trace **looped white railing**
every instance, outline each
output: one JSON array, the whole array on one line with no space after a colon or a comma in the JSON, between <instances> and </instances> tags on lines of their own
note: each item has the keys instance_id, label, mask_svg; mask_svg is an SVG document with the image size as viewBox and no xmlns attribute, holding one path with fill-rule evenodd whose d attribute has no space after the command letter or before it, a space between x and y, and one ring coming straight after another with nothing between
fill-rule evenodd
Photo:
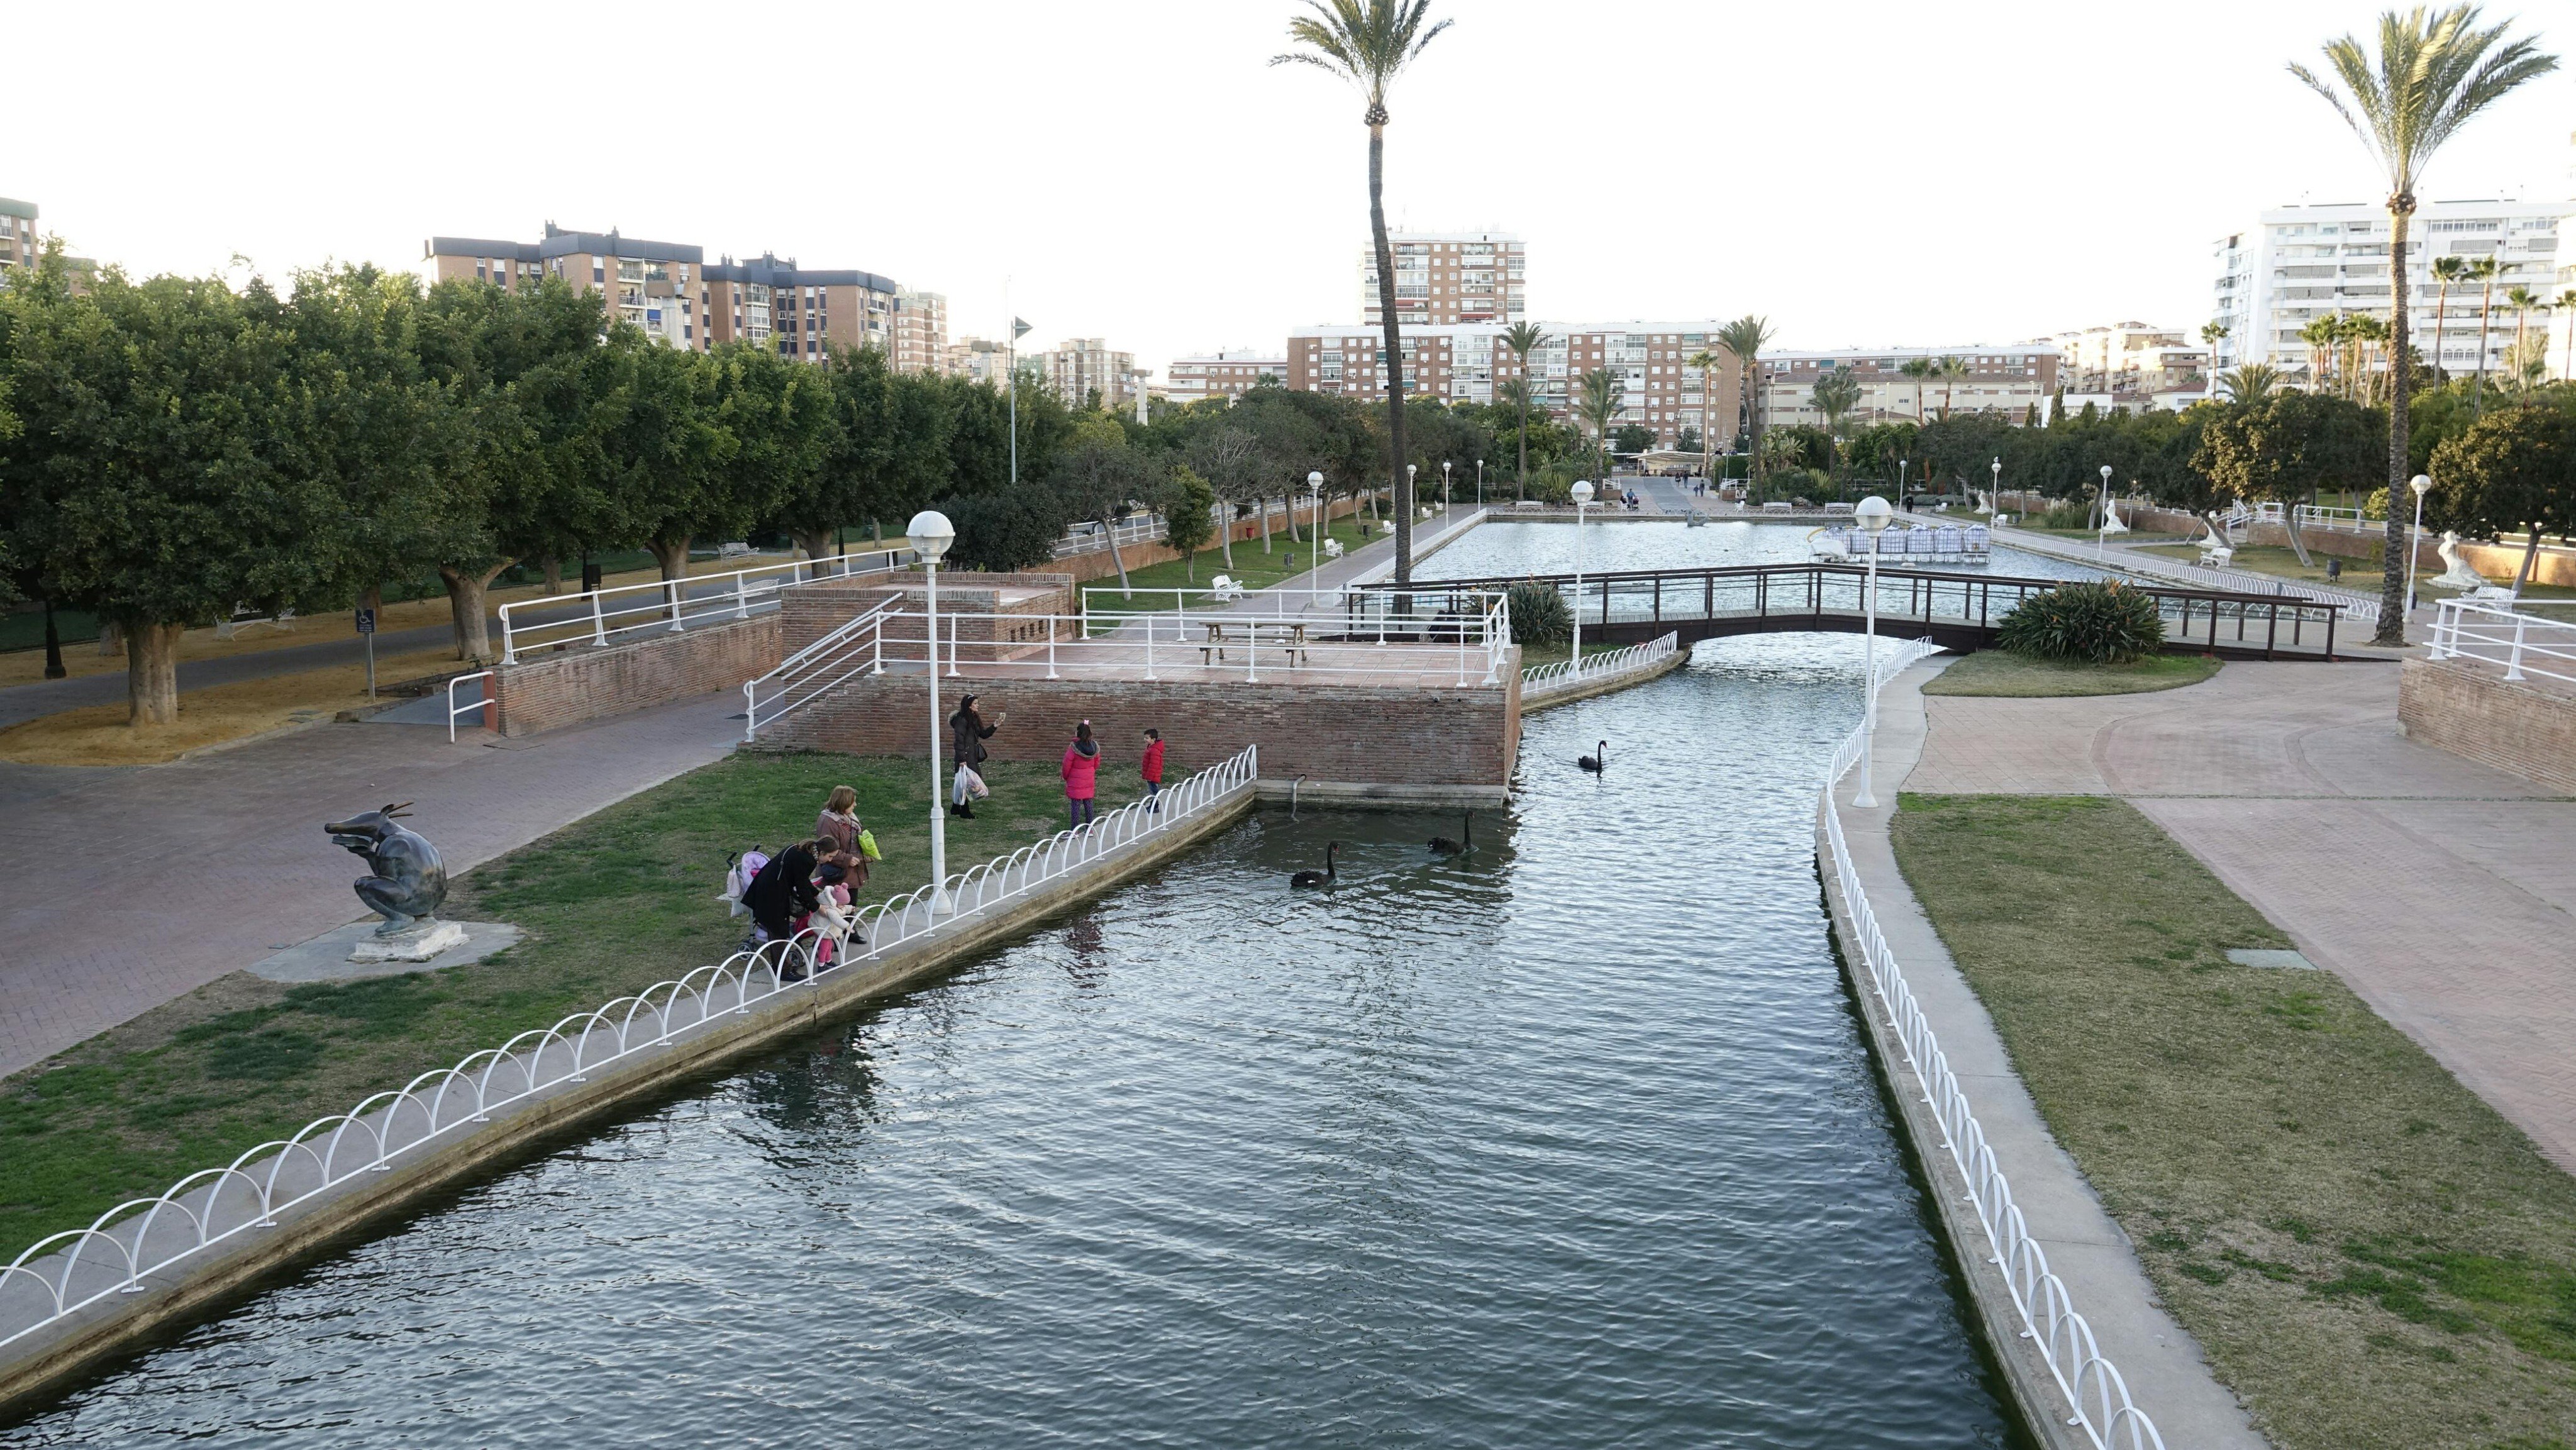
<instances>
[{"instance_id":1,"label":"looped white railing","mask_svg":"<svg viewBox=\"0 0 2576 1450\"><path fill-rule=\"evenodd\" d=\"M574 645L603 646L621 636L639 633L671 632L729 622L778 608L780 591L798 585L908 567L918 557L909 549L885 549L844 556L790 561L681 579L610 587L568 596L511 601L497 608L505 664L515 663L520 652Z\"/></svg>"},{"instance_id":2,"label":"looped white railing","mask_svg":"<svg viewBox=\"0 0 2576 1450\"><path fill-rule=\"evenodd\" d=\"M1527 667L1521 672L1524 698L1534 689L1551 689L1569 685L1579 677L1599 677L1614 674L1670 656L1680 648L1676 630L1648 642L1583 657L1579 660L1556 661Z\"/></svg>"},{"instance_id":3,"label":"looped white railing","mask_svg":"<svg viewBox=\"0 0 2576 1450\"><path fill-rule=\"evenodd\" d=\"M886 600L848 621L783 660L777 667L745 683L745 741L756 741L759 730L858 676L885 672L885 622L900 610L901 596Z\"/></svg>"},{"instance_id":4,"label":"looped white railing","mask_svg":"<svg viewBox=\"0 0 2576 1450\"><path fill-rule=\"evenodd\" d=\"M2100 1353L2092 1332L2026 1227L2002 1168L1879 926L1850 854L1832 797L1835 785L1861 757L1864 725L1848 735L1833 755L1824 780L1822 810L1832 863L1865 968L1941 1126L1944 1148L1959 1168L2024 1326L2075 1413L2074 1423L2101 1450L2162 1450L2163 1441L2148 1415L2134 1405L2116 1366ZM1898 645L1878 668L1876 686L1940 648L1925 638Z\"/></svg>"},{"instance_id":5,"label":"looped white railing","mask_svg":"<svg viewBox=\"0 0 2576 1450\"><path fill-rule=\"evenodd\" d=\"M2576 622L2540 617L2501 604L2462 598L2440 600L2429 657L2434 660L2467 660L2502 666L2506 682L2522 682L2535 675L2564 683L2576 683Z\"/></svg>"},{"instance_id":6,"label":"looped white railing","mask_svg":"<svg viewBox=\"0 0 2576 1450\"><path fill-rule=\"evenodd\" d=\"M818 983L942 926L982 914L1253 789L1258 777L1257 746L1240 754L1173 784L1155 802L1139 802L946 879L950 907L933 914L930 886L864 909L846 941L810 929L789 941L774 941L516 1037L307 1125L288 1138L256 1145L225 1166L189 1174L159 1196L119 1203L84 1228L51 1234L0 1269L0 1347L113 1296L144 1292L144 1279L275 1222L276 1217L364 1174L386 1172L422 1150L469 1135L496 1112L697 1031Z\"/></svg>"}]
</instances>

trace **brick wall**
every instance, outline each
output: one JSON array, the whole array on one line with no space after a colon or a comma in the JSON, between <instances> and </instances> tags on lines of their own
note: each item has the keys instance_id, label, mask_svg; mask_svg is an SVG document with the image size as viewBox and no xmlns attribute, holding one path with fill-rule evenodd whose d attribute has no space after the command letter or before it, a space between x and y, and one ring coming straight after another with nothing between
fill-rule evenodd
<instances>
[{"instance_id":1,"label":"brick wall","mask_svg":"<svg viewBox=\"0 0 2576 1450\"><path fill-rule=\"evenodd\" d=\"M974 690L987 721L1006 712L1010 718L986 745L994 758L1058 763L1078 721L1089 718L1104 748L1106 769L1133 772L1147 726L1164 732L1175 777L1259 744L1262 778L1405 787L1506 787L1520 733L1517 667L1500 687L1405 689L1321 685L1074 680L942 681L942 713L952 712L961 687ZM763 739L773 747L921 757L927 753L928 705L921 677L888 675L866 679L791 716Z\"/></svg>"},{"instance_id":2,"label":"brick wall","mask_svg":"<svg viewBox=\"0 0 2576 1450\"><path fill-rule=\"evenodd\" d=\"M2544 682L2509 683L2502 678L2500 666L2409 658L2402 665L2399 711L2400 726L2411 739L2562 789L2576 792L2576 697Z\"/></svg>"},{"instance_id":3,"label":"brick wall","mask_svg":"<svg viewBox=\"0 0 2576 1450\"><path fill-rule=\"evenodd\" d=\"M773 613L735 622L650 637L633 643L535 656L496 670L492 683L503 736L524 736L743 684L775 666L780 658L781 614Z\"/></svg>"},{"instance_id":4,"label":"brick wall","mask_svg":"<svg viewBox=\"0 0 2576 1450\"><path fill-rule=\"evenodd\" d=\"M1072 578L1064 573L943 573L940 584L942 658L949 656L949 641L956 640L958 661L988 663L1042 652L1050 629L1044 617L1074 613ZM787 591L781 595L782 651L793 654L862 613L901 593L917 615L925 603L926 589L921 575L909 572L814 584ZM898 623L884 646L887 660L919 660L922 655L922 624L918 618ZM1037 590L1036 595L1004 603L1000 592L1006 589ZM1077 625L1061 620L1054 626L1062 637L1076 637ZM995 616L1025 616L1022 624Z\"/></svg>"}]
</instances>

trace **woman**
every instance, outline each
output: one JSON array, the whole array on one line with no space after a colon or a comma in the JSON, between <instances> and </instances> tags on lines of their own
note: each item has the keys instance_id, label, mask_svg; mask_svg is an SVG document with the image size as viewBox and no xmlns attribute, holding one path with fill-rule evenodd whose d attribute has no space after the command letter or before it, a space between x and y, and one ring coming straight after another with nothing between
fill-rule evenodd
<instances>
[{"instance_id":1,"label":"woman","mask_svg":"<svg viewBox=\"0 0 2576 1450\"><path fill-rule=\"evenodd\" d=\"M1100 753L1089 722L1084 720L1078 725L1075 737L1066 750L1061 769L1069 810L1070 828L1078 829L1088 825L1092 820Z\"/></svg>"},{"instance_id":2,"label":"woman","mask_svg":"<svg viewBox=\"0 0 2576 1450\"><path fill-rule=\"evenodd\" d=\"M857 794L853 786L843 785L833 788L817 820L816 838L831 841L834 853L856 856L858 852L858 836L864 825L855 814Z\"/></svg>"},{"instance_id":3,"label":"woman","mask_svg":"<svg viewBox=\"0 0 2576 1450\"><path fill-rule=\"evenodd\" d=\"M979 766L989 755L982 741L990 738L1007 719L1007 713L999 714L988 726L974 706L978 696L969 693L962 698L959 708L949 719L957 770L949 813L953 816L972 819L970 780L981 780Z\"/></svg>"},{"instance_id":4,"label":"woman","mask_svg":"<svg viewBox=\"0 0 2576 1450\"><path fill-rule=\"evenodd\" d=\"M786 980L798 980L803 974L788 947L796 932L795 922L811 914L820 898L813 879L819 860L815 842L801 842L787 848L761 868L742 897L766 941L761 950L783 966Z\"/></svg>"}]
</instances>

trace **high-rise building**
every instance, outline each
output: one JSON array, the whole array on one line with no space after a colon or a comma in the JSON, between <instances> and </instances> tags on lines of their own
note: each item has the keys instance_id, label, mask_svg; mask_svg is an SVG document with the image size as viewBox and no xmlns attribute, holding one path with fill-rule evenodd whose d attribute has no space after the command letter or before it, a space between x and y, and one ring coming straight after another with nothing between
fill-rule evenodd
<instances>
[{"instance_id":1,"label":"high-rise building","mask_svg":"<svg viewBox=\"0 0 2576 1450\"><path fill-rule=\"evenodd\" d=\"M12 267L30 264L36 260L39 251L35 225L40 209L33 203L0 197L0 267Z\"/></svg>"},{"instance_id":2,"label":"high-rise building","mask_svg":"<svg viewBox=\"0 0 2576 1450\"><path fill-rule=\"evenodd\" d=\"M1433 326L1515 322L1524 318L1524 244L1516 235L1490 232L1398 232L1390 235L1399 323ZM1370 327L1381 326L1381 296L1373 243L1362 247L1360 265L1361 315Z\"/></svg>"},{"instance_id":3,"label":"high-rise building","mask_svg":"<svg viewBox=\"0 0 2576 1450\"><path fill-rule=\"evenodd\" d=\"M770 346L783 355L819 363L831 347L876 349L891 360L897 287L890 279L862 271L800 269L794 260L766 255L738 263L727 257L703 269L706 282L700 301L712 342L739 340Z\"/></svg>"},{"instance_id":4,"label":"high-rise building","mask_svg":"<svg viewBox=\"0 0 2576 1450\"><path fill-rule=\"evenodd\" d=\"M2367 315L2386 321L2391 311L2389 270L2390 222L2383 207L2373 203L2339 203L2266 209L2253 229L2228 235L2216 243L2215 319L2229 330L2215 348L2214 367L2222 371L2251 362L2266 363L2302 381L2313 377L2309 347L2299 333L2319 317ZM2413 343L2420 356L2454 375L2471 371L2499 369L2514 341L2515 319L2500 303L2514 285L2541 290L2559 276L2561 223L2571 210L2567 201L2525 202L2498 200L2428 200L2411 219L2408 265ZM2445 296L2434 286L2430 262L2441 256L2496 260L2495 309L2482 317L2487 287L2455 284Z\"/></svg>"},{"instance_id":5,"label":"high-rise building","mask_svg":"<svg viewBox=\"0 0 2576 1450\"><path fill-rule=\"evenodd\" d=\"M1008 378L1011 354L1008 345L1002 342L969 336L947 345L943 352L943 370L950 375L967 378L996 387L1004 385ZM1037 355L1022 355L1019 360L1025 372L1036 359Z\"/></svg>"},{"instance_id":6,"label":"high-rise building","mask_svg":"<svg viewBox=\"0 0 2576 1450\"><path fill-rule=\"evenodd\" d=\"M1039 366L1047 388L1070 409L1087 408L1096 392L1099 406L1112 412L1134 404L1136 381L1133 354L1111 350L1102 338L1075 338L1063 341L1056 348L1039 355Z\"/></svg>"},{"instance_id":7,"label":"high-rise building","mask_svg":"<svg viewBox=\"0 0 2576 1450\"><path fill-rule=\"evenodd\" d=\"M1532 352L1527 367L1534 405L1566 417L1579 396L1579 377L1594 368L1614 371L1624 384L1618 426L1632 423L1651 429L1663 446L1677 446L1682 430L1701 428L1710 406L1702 391L1707 375L1688 360L1706 351L1719 358L1713 373L1718 395L1714 416L1722 437L1733 434L1741 366L1713 337L1722 324L1712 321L1539 324L1549 339ZM1485 323L1407 328L1402 335L1406 391L1458 402L1492 403L1503 383L1523 375L1521 360L1502 340L1503 324ZM1383 398L1380 334L1364 325L1301 328L1289 334L1288 387Z\"/></svg>"},{"instance_id":8,"label":"high-rise building","mask_svg":"<svg viewBox=\"0 0 2576 1450\"><path fill-rule=\"evenodd\" d=\"M941 372L947 370L948 332L946 300L943 294L898 287L894 315L894 345L889 361L895 372Z\"/></svg>"},{"instance_id":9,"label":"high-rise building","mask_svg":"<svg viewBox=\"0 0 2576 1450\"><path fill-rule=\"evenodd\" d=\"M1165 388L1158 390L1173 403L1185 405L1213 397L1236 398L1266 377L1285 384L1288 372L1288 359L1281 355L1264 355L1249 349L1230 349L1204 355L1174 359L1168 368Z\"/></svg>"}]
</instances>

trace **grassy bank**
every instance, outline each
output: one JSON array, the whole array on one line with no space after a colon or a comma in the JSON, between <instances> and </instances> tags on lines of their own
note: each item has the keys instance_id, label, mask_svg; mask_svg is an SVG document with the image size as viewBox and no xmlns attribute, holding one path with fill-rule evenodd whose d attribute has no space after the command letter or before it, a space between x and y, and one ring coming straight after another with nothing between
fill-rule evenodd
<instances>
[{"instance_id":1,"label":"grassy bank","mask_svg":"<svg viewBox=\"0 0 2576 1450\"><path fill-rule=\"evenodd\" d=\"M293 726L331 719L337 712L386 703L391 696L368 699L363 661L247 680L186 692L177 722L163 727L130 727L127 703L69 709L0 730L0 760L26 764L66 766L131 766L163 763L193 751ZM460 669L451 651L434 650L379 657L376 675L380 685L446 675Z\"/></svg>"},{"instance_id":2,"label":"grassy bank","mask_svg":"<svg viewBox=\"0 0 2576 1450\"><path fill-rule=\"evenodd\" d=\"M1988 648L1954 662L1923 686L1923 694L2001 697L2041 697L2121 694L2159 691L2198 683L2215 675L2221 664L2215 658L2186 655L2153 655L2128 664L2092 664L2043 660Z\"/></svg>"},{"instance_id":3,"label":"grassy bank","mask_svg":"<svg viewBox=\"0 0 2576 1450\"><path fill-rule=\"evenodd\" d=\"M2130 805L2100 798L1907 796L1893 825L1898 862L1995 1022L2045 1118L2129 1235L2160 1295L2282 1450L2563 1450L2576 1423L2576 1182L2542 1158L2525 1137L2326 972L2234 966L2228 948L2288 946L2282 935Z\"/></svg>"},{"instance_id":4,"label":"grassy bank","mask_svg":"<svg viewBox=\"0 0 2576 1450\"><path fill-rule=\"evenodd\" d=\"M1292 543L1276 515L1270 552L1265 553L1258 539L1233 545L1234 564L1229 568L1220 547L1213 544L1200 550L1190 568L1178 560L1128 570L1131 584L1138 589L1206 588L1219 573L1227 574L1248 588L1264 588L1309 571L1314 559L1314 545L1309 538ZM1365 544L1353 519L1334 519L1325 537L1339 541L1347 552ZM1085 589L1110 591L1091 595L1102 607L1117 607L1118 578L1115 572L1088 582Z\"/></svg>"},{"instance_id":5,"label":"grassy bank","mask_svg":"<svg viewBox=\"0 0 2576 1450\"><path fill-rule=\"evenodd\" d=\"M227 1162L243 1150L516 1034L731 954L747 927L716 901L729 858L754 842L770 850L810 830L831 786L851 783L885 854L861 899L878 900L928 881L927 765L911 760L799 755L735 757L678 778L482 866L456 882L444 916L517 923L529 934L519 946L485 962L440 972L339 984L284 986L237 972L0 1083L0 1243L10 1255L48 1232L84 1225L116 1202L161 1191L186 1172ZM1065 814L1055 771L996 763L987 776L996 793L973 820L948 823L952 870L1000 854L1062 827ZM1132 756L1115 755L1101 773L1104 808L1134 798Z\"/></svg>"}]
</instances>

